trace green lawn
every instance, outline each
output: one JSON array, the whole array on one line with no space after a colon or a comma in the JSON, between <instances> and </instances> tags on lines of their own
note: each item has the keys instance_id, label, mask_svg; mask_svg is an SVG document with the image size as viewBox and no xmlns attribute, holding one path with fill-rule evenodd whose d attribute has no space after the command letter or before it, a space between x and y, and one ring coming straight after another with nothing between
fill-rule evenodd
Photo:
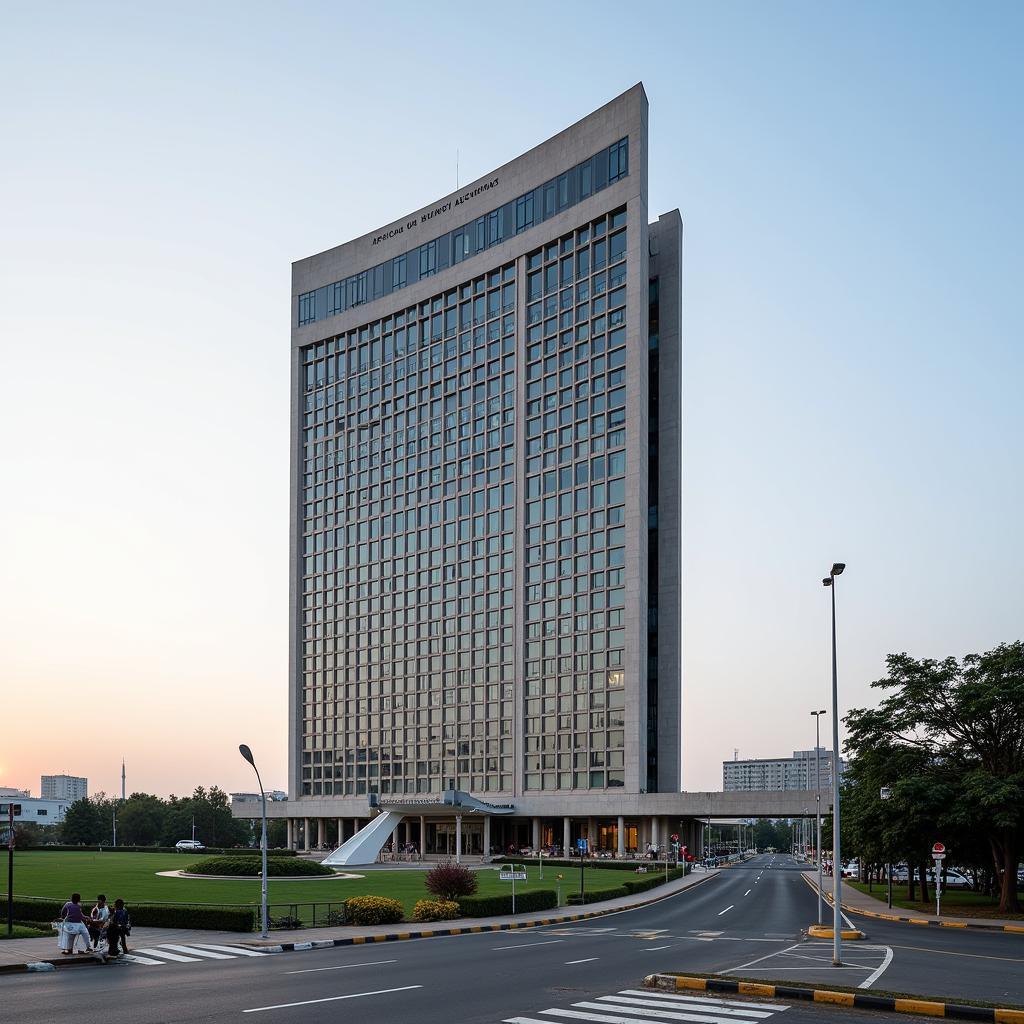
<instances>
[{"instance_id":1,"label":"green lawn","mask_svg":"<svg viewBox=\"0 0 1024 1024\"><path fill-rule=\"evenodd\" d=\"M260 897L260 879L218 880L183 879L158 876L157 871L183 869L196 858L174 854L46 852L29 850L15 852L14 894L66 900L73 890L82 893L83 903L91 906L97 894L104 893L110 901L122 897L128 904L150 902L232 904L258 904ZM359 879L317 879L268 882L269 903L279 906L274 915L286 914L286 903L338 902L357 895L387 895L403 901L408 916L417 900L428 896L423 884L424 870L371 870ZM528 882L516 882L516 892L555 888L558 874L562 874L561 899L564 905L570 892L579 892L579 870L545 866L543 881L535 864L527 866ZM614 888L633 876L630 872L587 867L584 878L587 890ZM510 894L512 883L499 881L497 869L489 868L478 871L478 895ZM0 880L6 896L6 878Z\"/></svg>"},{"instance_id":2,"label":"green lawn","mask_svg":"<svg viewBox=\"0 0 1024 1024\"><path fill-rule=\"evenodd\" d=\"M0 940L6 939L35 938L52 936L56 939L56 934L51 927L47 927L35 926L31 924L23 924L16 922L13 925L13 930L12 934L8 934L6 920L0 926Z\"/></svg>"},{"instance_id":3,"label":"green lawn","mask_svg":"<svg viewBox=\"0 0 1024 1024\"><path fill-rule=\"evenodd\" d=\"M943 912L956 916L1018 920L1024 919L1024 914L1001 914L998 910L998 900L990 898L980 893L956 889L943 889L941 903ZM929 903L922 904L919 899L912 902L908 899L908 885L893 883L893 907L920 912L935 913L934 887L929 885ZM866 883L848 880L843 884L848 884L860 891L882 901L887 899L887 888L885 883L875 883L870 891ZM919 884L915 889L919 896L920 890Z\"/></svg>"}]
</instances>

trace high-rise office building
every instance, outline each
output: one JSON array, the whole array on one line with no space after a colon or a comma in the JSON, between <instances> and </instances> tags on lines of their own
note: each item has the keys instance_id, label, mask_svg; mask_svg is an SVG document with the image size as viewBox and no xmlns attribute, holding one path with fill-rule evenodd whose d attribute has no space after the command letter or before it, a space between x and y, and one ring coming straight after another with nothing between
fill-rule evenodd
<instances>
[{"instance_id":1,"label":"high-rise office building","mask_svg":"<svg viewBox=\"0 0 1024 1024\"><path fill-rule=\"evenodd\" d=\"M832 790L832 750L818 747L817 756L814 749L793 752L792 757L768 759L737 759L723 762L723 791L734 791ZM840 757L839 764L840 779L845 769L845 761ZM815 775L817 765L818 781L816 786Z\"/></svg>"},{"instance_id":2,"label":"high-rise office building","mask_svg":"<svg viewBox=\"0 0 1024 1024\"><path fill-rule=\"evenodd\" d=\"M88 797L88 782L87 778L62 774L58 775L41 775L41 797L45 799L71 802Z\"/></svg>"},{"instance_id":3,"label":"high-rise office building","mask_svg":"<svg viewBox=\"0 0 1024 1024\"><path fill-rule=\"evenodd\" d=\"M559 846L580 834L622 849L652 836L641 796L680 790L681 219L675 210L649 223L647 201L647 98L640 84L556 136L459 190L359 238L294 264L292 305L290 799L282 815L306 845L341 842L366 816L371 793L384 804L427 803L455 790L503 810L501 839L538 838ZM443 821L426 837L421 817L407 834L426 851L442 848ZM467 851L490 845L482 833L465 837Z\"/></svg>"}]
</instances>

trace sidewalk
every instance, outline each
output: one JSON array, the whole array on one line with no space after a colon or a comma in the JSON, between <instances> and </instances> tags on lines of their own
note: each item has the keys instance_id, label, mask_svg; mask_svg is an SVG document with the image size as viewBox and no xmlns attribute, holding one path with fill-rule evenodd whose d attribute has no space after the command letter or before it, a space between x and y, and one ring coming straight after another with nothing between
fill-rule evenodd
<instances>
[{"instance_id":1,"label":"sidewalk","mask_svg":"<svg viewBox=\"0 0 1024 1024\"><path fill-rule=\"evenodd\" d=\"M852 886L843 884L842 908L848 912L884 920L927 926L997 930L1024 934L1024 922L1000 919L967 917L945 914L941 916L894 907L891 911L886 902L859 891ZM803 877L816 893L818 888L816 878L805 873ZM832 879L828 879L823 886L825 899L831 905L831 894L828 887Z\"/></svg>"},{"instance_id":2,"label":"sidewalk","mask_svg":"<svg viewBox=\"0 0 1024 1024\"><path fill-rule=\"evenodd\" d=\"M643 893L579 907L564 907L541 912L483 918L466 918L434 925L401 924L357 927L311 928L272 932L266 941L254 933L134 927L129 942L130 950L164 943L234 945L256 950L282 951L463 934L486 931L520 929L604 915L653 903L712 878L717 871L696 872ZM60 956L55 935L51 938L0 940L0 971L36 961L96 963L92 957L79 955Z\"/></svg>"}]
</instances>

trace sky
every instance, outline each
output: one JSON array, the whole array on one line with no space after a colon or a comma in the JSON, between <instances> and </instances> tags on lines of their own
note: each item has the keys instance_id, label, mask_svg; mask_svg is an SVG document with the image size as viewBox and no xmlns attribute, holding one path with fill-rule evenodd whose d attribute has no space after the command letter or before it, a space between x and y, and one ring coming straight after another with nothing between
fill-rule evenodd
<instances>
[{"instance_id":1,"label":"sky","mask_svg":"<svg viewBox=\"0 0 1024 1024\"><path fill-rule=\"evenodd\" d=\"M1024 638L1022 261L1024 156L1021 4L873 3L586 4L343 3L18 4L3 2L0 120L0 784L37 789L44 771L88 775L91 790L115 791L125 757L129 791L185 794L198 785L254 788L237 743L253 747L267 788L286 788L289 263L396 219L456 187L501 165L642 80L650 101L650 218L678 206L684 220L684 788L720 788L723 758L778 756L814 745L812 709L830 707L830 609L821 580L834 560L848 563L838 587L840 712L874 703L888 652L944 658Z\"/></svg>"}]
</instances>

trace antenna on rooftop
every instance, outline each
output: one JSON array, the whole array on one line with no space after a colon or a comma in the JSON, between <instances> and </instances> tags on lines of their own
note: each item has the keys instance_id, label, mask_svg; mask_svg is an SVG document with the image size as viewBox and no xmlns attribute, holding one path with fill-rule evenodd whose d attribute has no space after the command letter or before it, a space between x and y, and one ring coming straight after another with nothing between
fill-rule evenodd
<instances>
[{"instance_id":1,"label":"antenna on rooftop","mask_svg":"<svg viewBox=\"0 0 1024 1024\"><path fill-rule=\"evenodd\" d=\"M739 750L738 748L734 748L734 761L738 761L738 756Z\"/></svg>"},{"instance_id":2,"label":"antenna on rooftop","mask_svg":"<svg viewBox=\"0 0 1024 1024\"><path fill-rule=\"evenodd\" d=\"M456 189L460 188L459 187L459 151L457 148L456 157Z\"/></svg>"}]
</instances>

